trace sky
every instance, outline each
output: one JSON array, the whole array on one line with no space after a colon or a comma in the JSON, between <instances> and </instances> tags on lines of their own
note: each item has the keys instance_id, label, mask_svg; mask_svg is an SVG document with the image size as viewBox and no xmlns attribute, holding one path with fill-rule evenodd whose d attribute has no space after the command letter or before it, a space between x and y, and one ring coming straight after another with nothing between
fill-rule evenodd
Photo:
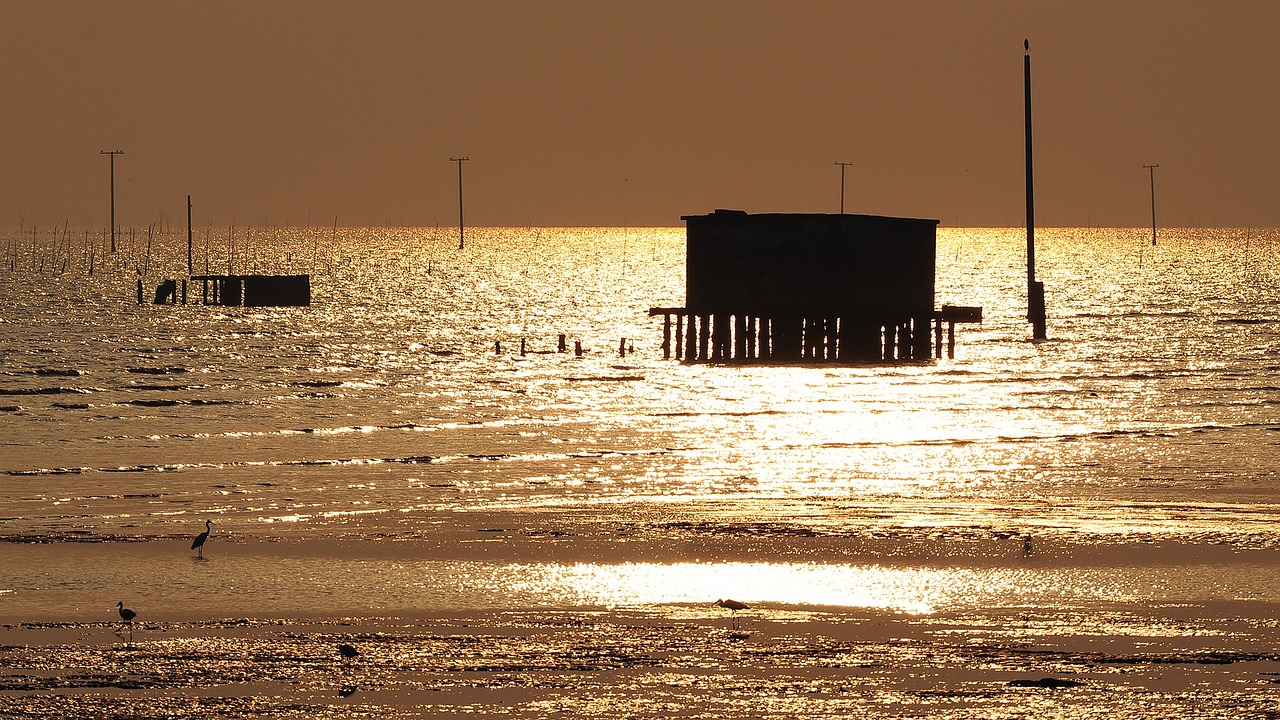
<instances>
[{"instance_id":1,"label":"sky","mask_svg":"<svg viewBox=\"0 0 1280 720\"><path fill-rule=\"evenodd\" d=\"M1 37L0 226L108 227L110 214L109 150L115 150L116 211L120 227L185 226L186 196L191 194L195 226L457 226L458 158L462 156L467 226L680 226L680 217L726 207L754 212L839 212L842 161L847 212L934 218L946 226L1022 226L1025 221L1023 129L1023 39L1030 39L1034 86L1036 225L1142 227L1151 222L1151 163L1161 226L1280 227L1280 42L1280 4L1271 0L1000 0L733 0L360 0L111 0L0 0L6 31Z\"/></svg>"}]
</instances>

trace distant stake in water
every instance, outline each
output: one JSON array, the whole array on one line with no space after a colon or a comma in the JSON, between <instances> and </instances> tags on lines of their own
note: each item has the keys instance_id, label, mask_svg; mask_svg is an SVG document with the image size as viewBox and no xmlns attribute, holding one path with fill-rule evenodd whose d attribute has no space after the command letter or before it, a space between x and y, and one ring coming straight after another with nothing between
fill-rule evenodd
<instances>
[{"instance_id":1,"label":"distant stake in water","mask_svg":"<svg viewBox=\"0 0 1280 720\"><path fill-rule=\"evenodd\" d=\"M1154 169L1160 166L1157 164L1143 165L1143 167L1149 170L1150 178L1151 213L1152 219L1152 233L1151 246L1157 246L1157 233L1156 210L1154 188Z\"/></svg>"}]
</instances>

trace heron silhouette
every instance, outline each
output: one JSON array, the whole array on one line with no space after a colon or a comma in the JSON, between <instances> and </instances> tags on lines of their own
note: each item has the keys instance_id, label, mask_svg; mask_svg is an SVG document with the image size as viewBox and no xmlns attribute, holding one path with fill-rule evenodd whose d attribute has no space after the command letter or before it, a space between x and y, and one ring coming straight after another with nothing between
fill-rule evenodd
<instances>
[{"instance_id":1,"label":"heron silhouette","mask_svg":"<svg viewBox=\"0 0 1280 720\"><path fill-rule=\"evenodd\" d=\"M119 601L117 605L119 614L122 620L123 624L127 626L129 630L129 641L133 642L133 621L136 617L137 613L131 609L127 608L123 606L123 601ZM121 631L117 630L117 636Z\"/></svg>"},{"instance_id":2,"label":"heron silhouette","mask_svg":"<svg viewBox=\"0 0 1280 720\"><path fill-rule=\"evenodd\" d=\"M738 610L742 610L749 609L750 605L731 599L718 599L713 605L731 610L732 620L732 629L736 631L740 630L739 618L736 614Z\"/></svg>"},{"instance_id":3,"label":"heron silhouette","mask_svg":"<svg viewBox=\"0 0 1280 720\"><path fill-rule=\"evenodd\" d=\"M211 530L211 520L206 520L206 530L198 535L192 542L191 549L199 551L197 557L202 560L203 556L203 546L209 537Z\"/></svg>"}]
</instances>

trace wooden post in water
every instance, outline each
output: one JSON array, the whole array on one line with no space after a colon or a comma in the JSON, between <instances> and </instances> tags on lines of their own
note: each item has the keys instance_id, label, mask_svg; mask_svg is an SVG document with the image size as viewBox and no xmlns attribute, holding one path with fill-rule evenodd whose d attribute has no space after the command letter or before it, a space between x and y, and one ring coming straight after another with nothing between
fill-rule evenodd
<instances>
[{"instance_id":1,"label":"wooden post in water","mask_svg":"<svg viewBox=\"0 0 1280 720\"><path fill-rule=\"evenodd\" d=\"M187 195L187 267L189 276L193 274L193 239L191 218L192 210L191 196ZM184 305L185 303L185 291L184 293Z\"/></svg>"},{"instance_id":2,"label":"wooden post in water","mask_svg":"<svg viewBox=\"0 0 1280 720\"><path fill-rule=\"evenodd\" d=\"M1027 259L1028 313L1027 320L1033 324L1033 339L1046 339L1046 320L1043 284L1036 281L1035 275L1033 160L1031 75L1031 63L1029 53L1029 40L1024 40L1024 122L1025 132Z\"/></svg>"},{"instance_id":3,"label":"wooden post in water","mask_svg":"<svg viewBox=\"0 0 1280 720\"><path fill-rule=\"evenodd\" d=\"M684 360L684 313L676 314L675 343L675 357L679 360Z\"/></svg>"},{"instance_id":4,"label":"wooden post in water","mask_svg":"<svg viewBox=\"0 0 1280 720\"><path fill-rule=\"evenodd\" d=\"M1143 165L1143 167L1149 170L1150 178L1151 213L1152 221L1152 231L1151 246L1157 246L1157 234L1156 211L1154 188L1154 169L1160 166L1157 164Z\"/></svg>"}]
</instances>

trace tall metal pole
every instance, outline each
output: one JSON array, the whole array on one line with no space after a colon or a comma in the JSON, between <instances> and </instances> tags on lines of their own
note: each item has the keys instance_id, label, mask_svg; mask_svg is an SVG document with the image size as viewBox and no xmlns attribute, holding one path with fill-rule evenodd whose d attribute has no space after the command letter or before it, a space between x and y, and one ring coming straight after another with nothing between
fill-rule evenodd
<instances>
[{"instance_id":1,"label":"tall metal pole","mask_svg":"<svg viewBox=\"0 0 1280 720\"><path fill-rule=\"evenodd\" d=\"M851 165L851 162L847 162L837 161L835 164L841 167L841 179L840 202L840 214L844 214L845 192L845 168Z\"/></svg>"},{"instance_id":2,"label":"tall metal pole","mask_svg":"<svg viewBox=\"0 0 1280 720\"><path fill-rule=\"evenodd\" d=\"M191 220L192 210L191 196L187 195L187 203L188 257L188 276L193 275L193 262L192 258L193 252L193 245L192 224Z\"/></svg>"},{"instance_id":3,"label":"tall metal pole","mask_svg":"<svg viewBox=\"0 0 1280 720\"><path fill-rule=\"evenodd\" d=\"M469 160L469 157L459 157L455 158L450 158L450 161L456 162L458 166L459 204L459 243L458 250L464 249L464 226L463 203L463 180L462 163Z\"/></svg>"},{"instance_id":4,"label":"tall metal pole","mask_svg":"<svg viewBox=\"0 0 1280 720\"><path fill-rule=\"evenodd\" d=\"M1152 236L1151 243L1155 247L1157 244L1157 231L1155 197L1154 188L1154 169L1160 166L1157 164L1142 166L1149 170L1150 177L1151 195Z\"/></svg>"},{"instance_id":5,"label":"tall metal pole","mask_svg":"<svg viewBox=\"0 0 1280 720\"><path fill-rule=\"evenodd\" d=\"M105 151L99 153L110 157L110 173L111 229L110 233L111 241L111 252L116 253L116 230L115 207L114 180L114 159L116 155L123 154L123 150Z\"/></svg>"},{"instance_id":6,"label":"tall metal pole","mask_svg":"<svg viewBox=\"0 0 1280 720\"><path fill-rule=\"evenodd\" d=\"M1024 40L1024 115L1025 137L1026 189L1027 257L1028 312L1027 318L1033 325L1033 339L1042 339L1046 338L1046 319L1043 284L1035 280L1034 213L1033 162L1031 75L1031 63L1029 53L1029 40Z\"/></svg>"}]
</instances>

